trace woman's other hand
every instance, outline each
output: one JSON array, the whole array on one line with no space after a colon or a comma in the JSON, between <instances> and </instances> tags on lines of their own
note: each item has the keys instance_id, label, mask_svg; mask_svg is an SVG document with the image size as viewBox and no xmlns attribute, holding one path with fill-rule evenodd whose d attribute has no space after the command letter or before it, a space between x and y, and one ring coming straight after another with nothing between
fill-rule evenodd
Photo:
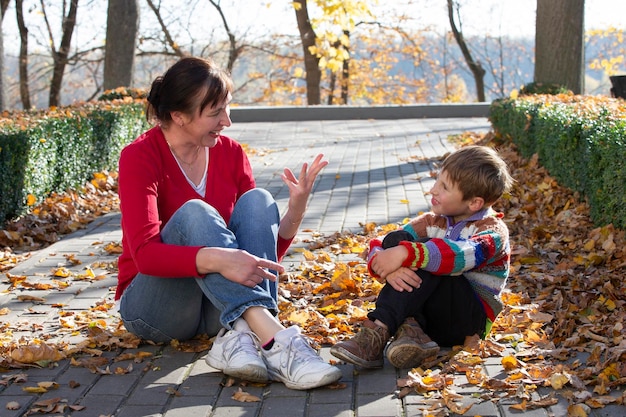
<instances>
[{"instance_id":1,"label":"woman's other hand","mask_svg":"<svg viewBox=\"0 0 626 417\"><path fill-rule=\"evenodd\" d=\"M214 272L219 273L229 280L249 287L253 287L263 282L264 278L272 281L276 281L276 275L269 270L275 271L280 274L284 271L284 267L280 264L276 262L255 256L243 250L237 249L210 247L212 248L202 248L198 253L196 260L199 274L203 275Z\"/></svg>"}]
</instances>

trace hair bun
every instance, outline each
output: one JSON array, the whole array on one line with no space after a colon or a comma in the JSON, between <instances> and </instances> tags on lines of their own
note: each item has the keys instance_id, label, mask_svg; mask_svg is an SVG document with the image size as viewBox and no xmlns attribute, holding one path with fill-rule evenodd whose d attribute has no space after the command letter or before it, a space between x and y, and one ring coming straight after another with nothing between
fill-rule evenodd
<instances>
[{"instance_id":1,"label":"hair bun","mask_svg":"<svg viewBox=\"0 0 626 417\"><path fill-rule=\"evenodd\" d=\"M149 93L147 97L147 100L153 107L158 108L160 99L160 92L163 80L163 76L158 76L153 82Z\"/></svg>"}]
</instances>

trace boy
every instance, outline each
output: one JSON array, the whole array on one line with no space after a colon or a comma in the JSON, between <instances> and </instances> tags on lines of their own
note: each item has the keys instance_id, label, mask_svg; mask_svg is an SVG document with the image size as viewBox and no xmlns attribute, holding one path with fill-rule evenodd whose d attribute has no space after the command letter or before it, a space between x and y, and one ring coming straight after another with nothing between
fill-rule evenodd
<instances>
[{"instance_id":1,"label":"boy","mask_svg":"<svg viewBox=\"0 0 626 417\"><path fill-rule=\"evenodd\" d=\"M358 333L350 339L336 344L330 349L333 355L343 360L365 368L383 367L383 354L391 335L395 336L385 351L389 362L397 368L411 368L419 366L425 359L437 354L439 347L463 344L466 337L477 334L484 339L502 306L499 296L508 278L510 259L510 248L507 228L500 213L496 213L491 207L511 185L513 181L504 162L493 149L483 146L467 146L455 151L444 160L440 174L431 191L432 211L421 215L409 222L400 230L389 233L381 243L378 239L371 240L368 258L368 268L372 276L387 281L377 299L376 307L362 324Z\"/></svg>"}]
</instances>

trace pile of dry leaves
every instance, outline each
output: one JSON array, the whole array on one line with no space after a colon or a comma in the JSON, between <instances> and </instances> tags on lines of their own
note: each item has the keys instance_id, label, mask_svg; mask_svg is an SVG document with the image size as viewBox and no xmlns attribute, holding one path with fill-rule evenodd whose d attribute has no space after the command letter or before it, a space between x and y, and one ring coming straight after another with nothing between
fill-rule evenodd
<instances>
[{"instance_id":1,"label":"pile of dry leaves","mask_svg":"<svg viewBox=\"0 0 626 417\"><path fill-rule=\"evenodd\" d=\"M422 395L431 415L465 414L471 405L463 404L454 390L454 379L460 375L484 391L483 400L512 399L512 408L521 410L552 405L558 400L555 396L537 398L538 387L551 387L570 403L569 415L587 416L589 409L625 402L626 364L626 344L624 326L626 288L623 284L626 267L625 233L608 225L597 227L590 221L588 207L571 191L558 185L534 159L522 160L511 144L496 144L508 164L517 183L495 208L503 212L510 231L513 251L511 276L504 297L506 305L487 340L469 338L464 346L446 352L399 381L399 396L416 392ZM383 225L365 224L361 233L338 233L332 236L314 236L304 252L305 261L280 279L281 320L287 325L298 324L316 344L331 344L352 334L355 326L373 306L382 284L368 276L365 262L357 255L363 252L371 238L397 228L396 224ZM51 197L0 232L0 246L6 247L0 254L0 268L7 271L27 255L18 255L12 250L38 248L56 240L59 234L70 232L103 213L118 209L114 174L100 174L79 193ZM49 362L92 352L93 359L75 363L103 373L125 373L126 369L109 370L110 363L100 363L98 351L139 346L139 341L126 333L120 323L106 314L112 304L104 302L92 311L69 317L60 314L62 326L84 336L84 342L70 346L49 346L42 342L21 344L3 332L0 347L1 365L18 368L29 354L36 359L27 363L44 366ZM504 380L487 376L482 365L487 357L499 357L508 375ZM467 134L457 138L460 145L479 142L496 146L492 136ZM176 347L182 350L208 349L210 341L202 340L187 344L176 342ZM105 247L114 252L120 247L112 242ZM576 355L584 355L585 361L578 360Z\"/></svg>"},{"instance_id":2,"label":"pile of dry leaves","mask_svg":"<svg viewBox=\"0 0 626 417\"><path fill-rule=\"evenodd\" d=\"M29 195L27 200L32 206L27 213L13 221L7 223L0 231L0 271L5 271L12 268L29 256L29 251L45 247L59 240L61 236L75 231L83 227L101 215L118 210L119 206L119 200L117 196L117 172L104 172L94 174L94 178L79 190L71 190L65 193L54 193L35 205L36 200L34 196Z\"/></svg>"},{"instance_id":3,"label":"pile of dry leaves","mask_svg":"<svg viewBox=\"0 0 626 417\"><path fill-rule=\"evenodd\" d=\"M503 212L510 231L513 251L511 275L504 295L505 309L498 318L487 340L468 338L466 344L409 373L399 384L400 396L416 391L426 397L430 415L464 414L470 406L462 404L452 385L455 377L463 373L469 382L485 390L482 400L494 400L507 397L513 401L512 409L523 410L554 405L559 399L552 395L542 398L536 394L538 387L550 387L569 402L568 415L586 416L591 408L600 408L608 404L623 404L626 400L626 376L625 301L626 249L624 232L609 225L597 227L591 222L587 205L574 193L558 184L535 159L523 160L511 144L498 144L497 148L507 162L516 181L514 187L495 208ZM331 237L321 237L311 246L318 248L306 254L308 260L301 265L301 271L282 286L290 299L282 304L281 319L299 324L320 343L333 343L350 335L355 321L360 321L372 306L381 284L369 277L364 262L340 263L333 260L337 254L359 253L365 249L367 240L399 226L366 224L362 234L337 234ZM504 381L488 377L481 366L487 357L498 357L508 374ZM458 139L463 142L495 145L494 137L468 134Z\"/></svg>"}]
</instances>

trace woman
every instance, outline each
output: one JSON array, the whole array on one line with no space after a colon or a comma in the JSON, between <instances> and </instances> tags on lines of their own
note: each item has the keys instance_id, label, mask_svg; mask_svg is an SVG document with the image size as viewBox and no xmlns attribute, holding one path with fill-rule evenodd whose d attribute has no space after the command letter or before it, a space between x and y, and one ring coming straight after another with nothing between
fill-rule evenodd
<instances>
[{"instance_id":1,"label":"woman","mask_svg":"<svg viewBox=\"0 0 626 417\"><path fill-rule=\"evenodd\" d=\"M120 303L120 314L127 329L142 338L156 342L189 339L199 334L218 335L207 357L207 363L228 375L252 381L280 380L291 389L308 389L332 383L341 377L340 370L323 361L305 340L297 327L285 328L278 320L276 275L284 269L278 262L286 252L299 227L316 177L328 162L319 154L310 165L304 164L297 179L290 169L285 169L282 178L290 190L288 209L281 220L276 203L267 191L256 188L250 164L241 146L233 140L221 134L223 129L231 125L229 104L233 87L230 77L207 59L188 57L177 62L153 82L148 98L147 118L158 123L122 150L119 163L119 192L122 216L123 252L118 261L119 275L116 296Z\"/></svg>"}]
</instances>

